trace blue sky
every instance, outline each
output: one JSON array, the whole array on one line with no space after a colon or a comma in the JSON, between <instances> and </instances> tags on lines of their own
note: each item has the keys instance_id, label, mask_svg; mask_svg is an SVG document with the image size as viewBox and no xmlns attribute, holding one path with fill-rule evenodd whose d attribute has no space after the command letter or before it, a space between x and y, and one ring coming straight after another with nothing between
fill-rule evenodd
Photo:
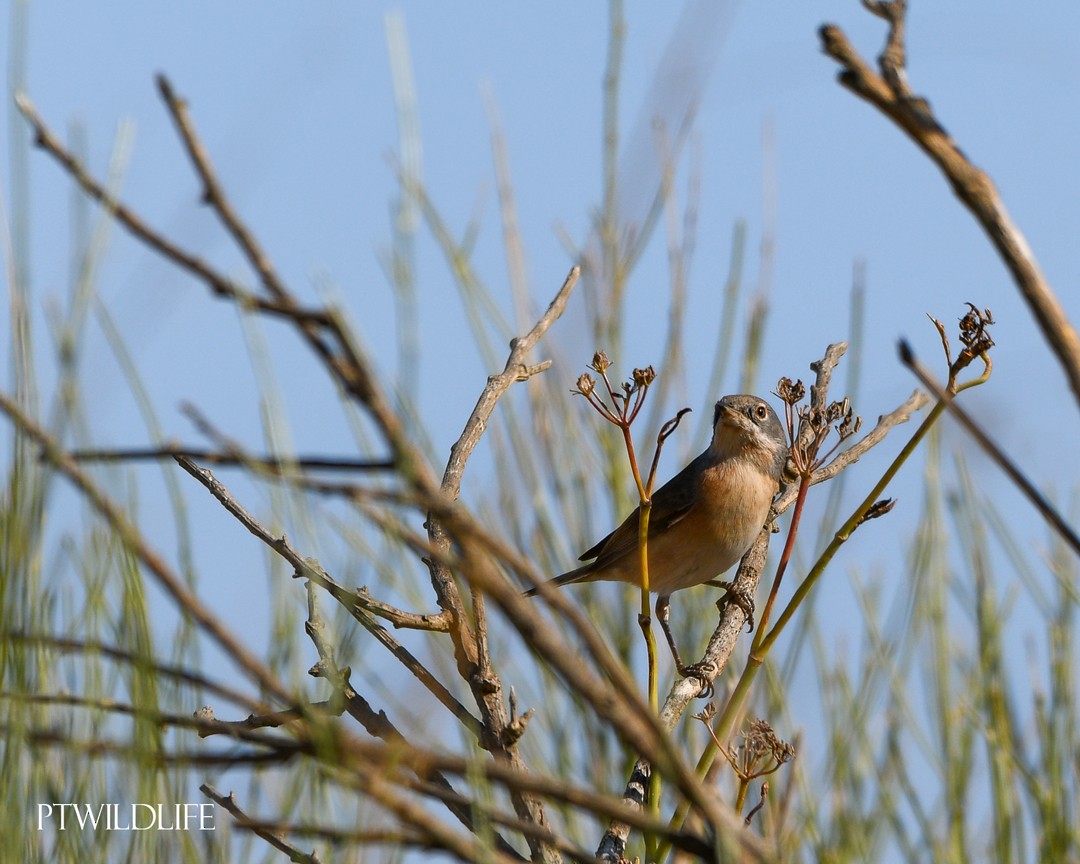
<instances>
[{"instance_id":1,"label":"blue sky","mask_svg":"<svg viewBox=\"0 0 1080 864\"><path fill-rule=\"evenodd\" d=\"M497 109L507 140L533 296L540 305L555 290L570 262L552 226L584 239L599 198L601 76L606 49L606 10L598 3L493 10L472 4L335 4L267 10L264 4L114 4L108 17L87 3L30 4L29 92L54 128L83 124L92 166L103 170L118 121L134 123L134 147L123 191L156 225L177 232L211 258L240 271L235 254L208 214L195 205L196 186L152 83L162 70L186 98L227 188L292 285L308 291L314 274L328 274L362 310L366 333L383 333L392 313L377 253L388 245L397 132L383 20L389 9L401 10L415 70L423 143L423 175L433 198L458 234L479 205L484 210L475 267L491 287L505 281L484 94ZM719 55L702 99L695 144L701 150L701 216L690 291L703 311L726 270L731 226L737 217L748 220L748 282L753 286L763 225L762 187L768 171L774 195L776 247L765 383L798 371L823 343L846 336L842 314L855 257L867 260L869 344L888 349L903 332L926 354L934 343L922 314L954 319L967 299L992 308L999 320L997 381L971 401L994 416L997 435L1052 466L1058 448L1044 445L1007 405L1019 391L1051 403L1062 378L1037 344L1031 321L994 254L930 164L893 127L834 83L834 65L817 50L816 26L829 19L841 24L868 57L879 50L881 27L855 4L824 2L781 11L766 4L728 5L719 37L707 34L688 50ZM1050 279L1075 318L1078 263L1070 240L1078 235L1080 179L1069 169L1077 140L1072 102L1079 76L1074 6L1062 3L988 16L980 3L949 3L947 9L914 4L909 32L910 76L975 162L990 171ZM167 371L169 355L218 315L185 279L136 250L119 237L101 275L106 300L140 332L131 348ZM653 142L640 133L639 110L680 9L630 3L622 117L627 149L650 156ZM40 297L63 292L69 262L55 250L70 187L41 155L29 159L33 194L34 285ZM427 310L451 309L447 268L421 240L419 276ZM869 384L882 407L911 382L883 356ZM660 243L631 288L642 293L667 276ZM710 353L714 317L702 314L696 349ZM192 393L188 368L175 372L187 399L213 398L212 387ZM1076 411L1064 407L1060 423L1075 431ZM771 137L771 163L764 165L762 141ZM641 327L642 345L661 336ZM436 340L428 358L446 356Z\"/></svg>"},{"instance_id":2,"label":"blue sky","mask_svg":"<svg viewBox=\"0 0 1080 864\"><path fill-rule=\"evenodd\" d=\"M154 74L164 71L186 99L228 192L298 294L314 298L319 281L335 283L384 369L394 369L394 309L380 257L389 244L398 135L386 35L388 12L404 20L420 112L424 182L455 234L481 212L474 264L483 281L510 306L491 156L489 106L494 106L506 139L526 253L530 295L537 309L547 303L572 263L554 229L584 240L601 197L601 84L608 41L605 4L327 3L313 4L120 2L104 5L70 1L30 4L27 90L54 130L80 125L93 170L103 173L119 122L135 132L122 194L149 218L231 273L243 273L240 259L197 198L199 190L154 87ZM840 24L865 57L877 56L884 28L855 2L698 4L686 55L715 60L711 74L699 73L700 111L690 144L700 157L701 198L685 356L711 358L733 222L748 222L746 283L759 286L761 241L772 219L776 248L768 289L772 304L759 392L771 389L779 375L802 376L827 343L845 338L853 261L867 262L865 370L858 408L869 422L904 399L916 384L895 359L896 339L907 336L925 360L936 360L936 339L927 312L952 325L970 299L997 317L994 380L965 399L971 410L1040 483L1067 497L1080 471L1078 411L1002 264L934 167L890 123L835 83L835 65L819 51L816 29L826 20ZM1080 93L1080 6L1074 3L990 4L913 2L908 35L910 79L975 163L989 172L1072 318L1080 321L1080 171L1076 171ZM188 399L236 438L258 441L258 406L247 367L233 363L241 335L233 314L188 279L116 231L98 281L172 434L194 440L176 405ZM431 238L422 231L417 249L424 333L420 403L438 454L446 454L488 372L471 347L451 276ZM31 281L39 312L68 291L70 183L45 156L29 155ZM629 3L621 119L625 150L649 162L649 86L683 8L680 4ZM278 366L299 449L315 453L349 447L346 425L319 409L332 394L314 364L293 352ZM132 405L102 337L93 333L86 360L95 439L102 445L134 444ZM662 343L656 287L668 284L663 244L655 241L630 285L635 353L623 366L658 362ZM917 475L897 487L902 506L871 540L852 543L866 569L896 567L918 504ZM1034 548L1045 546L1045 530L987 462L972 455L977 477ZM12 142L26 133L9 100L5 104L4 207L12 213ZM720 394L705 394L708 360L688 378L688 402L700 413ZM574 305L553 336L585 363L596 345L575 344ZM293 338L271 325L266 332L275 347ZM888 453L867 461L867 484ZM11 17L0 20L8 46Z\"/></svg>"}]
</instances>

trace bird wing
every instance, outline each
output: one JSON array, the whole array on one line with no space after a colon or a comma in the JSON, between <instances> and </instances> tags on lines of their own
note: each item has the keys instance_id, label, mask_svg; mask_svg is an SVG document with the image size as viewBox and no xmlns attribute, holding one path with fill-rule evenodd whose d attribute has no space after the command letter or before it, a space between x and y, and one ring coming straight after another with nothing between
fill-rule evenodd
<instances>
[{"instance_id":1,"label":"bird wing","mask_svg":"<svg viewBox=\"0 0 1080 864\"><path fill-rule=\"evenodd\" d=\"M698 479L704 466L700 463L707 460L707 453L702 453L652 495L648 536L652 538L670 528L686 516L697 498L699 489ZM581 561L596 559L587 569L592 570L599 569L630 553L636 552L638 546L639 506L612 532L579 557ZM587 568L579 568L579 572Z\"/></svg>"}]
</instances>

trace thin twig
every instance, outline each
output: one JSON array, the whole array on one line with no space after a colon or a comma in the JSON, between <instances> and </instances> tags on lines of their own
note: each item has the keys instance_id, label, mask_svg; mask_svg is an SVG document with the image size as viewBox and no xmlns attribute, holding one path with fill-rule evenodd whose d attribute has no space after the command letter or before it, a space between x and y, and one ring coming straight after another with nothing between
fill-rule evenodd
<instances>
[{"instance_id":1,"label":"thin twig","mask_svg":"<svg viewBox=\"0 0 1080 864\"><path fill-rule=\"evenodd\" d=\"M104 740L99 737L85 740L74 739L66 732L53 729L18 729L0 724L0 733L6 740L24 740L29 747L42 746L62 748L66 753L97 758L114 757L134 762L152 761L162 765L197 767L255 767L288 762L307 747L298 742L283 742L280 747L262 751L238 751L235 745L220 750L174 751L167 752L151 751L135 744Z\"/></svg>"},{"instance_id":2,"label":"thin twig","mask_svg":"<svg viewBox=\"0 0 1080 864\"><path fill-rule=\"evenodd\" d=\"M234 792L225 797L209 784L203 784L199 787L201 792L232 815L237 824L251 831L279 851L289 856L289 860L298 864L322 864L322 860L314 850L310 854L302 852L284 839L285 830L276 826L272 828L258 825L238 806Z\"/></svg>"},{"instance_id":3,"label":"thin twig","mask_svg":"<svg viewBox=\"0 0 1080 864\"><path fill-rule=\"evenodd\" d=\"M292 298L279 278L272 264L253 234L240 219L224 192L214 172L207 153L188 118L186 101L177 96L165 75L157 75L156 82L160 93L174 119L177 130L204 185L203 201L212 207L260 277L264 286L270 294L280 302L290 303Z\"/></svg>"},{"instance_id":4,"label":"thin twig","mask_svg":"<svg viewBox=\"0 0 1080 864\"><path fill-rule=\"evenodd\" d=\"M1053 505L1034 485L1009 457L988 436L981 427L933 377L932 373L916 358L909 344L902 341L899 348L901 361L935 397L945 404L947 408L979 445L1016 485L1042 516L1076 552L1080 555L1080 537Z\"/></svg>"},{"instance_id":5,"label":"thin twig","mask_svg":"<svg viewBox=\"0 0 1080 864\"><path fill-rule=\"evenodd\" d=\"M232 815L236 824L251 831L277 849L290 856L290 861L311 864L322 864L316 852L304 853L284 838L289 834L318 838L329 841L336 846L344 844L386 844L396 848L427 847L427 842L415 832L410 831L350 830L298 823L283 823L279 821L265 821L250 817L238 806L234 792L226 796L209 784L203 784L199 787L201 792Z\"/></svg>"}]
</instances>

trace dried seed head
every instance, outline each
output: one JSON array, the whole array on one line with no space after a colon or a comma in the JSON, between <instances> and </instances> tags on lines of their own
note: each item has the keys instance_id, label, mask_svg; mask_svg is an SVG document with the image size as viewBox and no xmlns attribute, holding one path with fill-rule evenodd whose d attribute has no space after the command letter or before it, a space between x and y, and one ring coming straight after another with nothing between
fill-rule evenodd
<instances>
[{"instance_id":1,"label":"dried seed head","mask_svg":"<svg viewBox=\"0 0 1080 864\"><path fill-rule=\"evenodd\" d=\"M714 702L709 701L699 713L692 715L693 718L705 723L709 723L715 716L717 712L717 708Z\"/></svg>"},{"instance_id":2,"label":"dried seed head","mask_svg":"<svg viewBox=\"0 0 1080 864\"><path fill-rule=\"evenodd\" d=\"M845 440L858 432L861 427L862 422L861 417L854 415L849 398L845 397L842 403L840 403L840 411L839 422L833 421L836 425L836 430L841 440Z\"/></svg>"},{"instance_id":3,"label":"dried seed head","mask_svg":"<svg viewBox=\"0 0 1080 864\"><path fill-rule=\"evenodd\" d=\"M960 320L959 325L960 333L959 338L961 342L972 354L977 355L989 350L994 344L986 329L994 323L990 309L979 310L974 304L968 303L969 310Z\"/></svg>"},{"instance_id":4,"label":"dried seed head","mask_svg":"<svg viewBox=\"0 0 1080 864\"><path fill-rule=\"evenodd\" d=\"M587 397L592 394L595 388L595 381L589 374L582 374L577 380L577 388L574 392Z\"/></svg>"},{"instance_id":5,"label":"dried seed head","mask_svg":"<svg viewBox=\"0 0 1080 864\"><path fill-rule=\"evenodd\" d=\"M827 429L831 424L828 407L825 410L818 407L807 407L800 412L800 416L808 424L811 429L816 434L820 433L823 429Z\"/></svg>"},{"instance_id":6,"label":"dried seed head","mask_svg":"<svg viewBox=\"0 0 1080 864\"><path fill-rule=\"evenodd\" d=\"M597 351L594 355L591 366L596 372L602 375L606 373L607 369L611 367L611 362L604 351Z\"/></svg>"},{"instance_id":7,"label":"dried seed head","mask_svg":"<svg viewBox=\"0 0 1080 864\"><path fill-rule=\"evenodd\" d=\"M800 379L793 382L788 377L782 377L779 381L777 386L776 395L787 404L792 405L802 400L805 395L805 387Z\"/></svg>"},{"instance_id":8,"label":"dried seed head","mask_svg":"<svg viewBox=\"0 0 1080 864\"><path fill-rule=\"evenodd\" d=\"M642 388L647 388L654 380L656 376L654 368L650 365L643 369L635 368L633 371L633 381L635 389Z\"/></svg>"},{"instance_id":9,"label":"dried seed head","mask_svg":"<svg viewBox=\"0 0 1080 864\"><path fill-rule=\"evenodd\" d=\"M771 758L777 765L784 764L794 758L795 754L794 747L777 736L769 723L761 718L750 721L748 732L744 733L744 745L746 757L744 764L750 765L765 757Z\"/></svg>"}]
</instances>

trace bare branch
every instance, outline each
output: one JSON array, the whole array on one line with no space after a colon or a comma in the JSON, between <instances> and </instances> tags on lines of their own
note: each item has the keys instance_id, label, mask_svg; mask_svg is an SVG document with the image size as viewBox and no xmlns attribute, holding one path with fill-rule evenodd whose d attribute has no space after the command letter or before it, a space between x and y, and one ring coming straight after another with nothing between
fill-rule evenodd
<instances>
[{"instance_id":1,"label":"bare branch","mask_svg":"<svg viewBox=\"0 0 1080 864\"><path fill-rule=\"evenodd\" d=\"M216 296L237 302L242 308L255 309L272 314L315 323L326 323L326 313L322 310L305 309L294 304L261 298L234 281L224 277L203 260L174 243L163 234L148 225L142 218L112 195L105 186L94 179L77 159L47 127L27 95L22 93L16 95L17 107L30 123L35 133L35 143L53 157L88 195L105 206L121 225L152 249L206 283Z\"/></svg>"},{"instance_id":2,"label":"bare branch","mask_svg":"<svg viewBox=\"0 0 1080 864\"><path fill-rule=\"evenodd\" d=\"M391 623L395 628L421 630L435 632L449 632L449 617L445 611L437 614L415 613L406 611L377 600L371 596L366 587L361 587L355 593L354 597L356 605Z\"/></svg>"},{"instance_id":3,"label":"bare branch","mask_svg":"<svg viewBox=\"0 0 1080 864\"><path fill-rule=\"evenodd\" d=\"M322 864L322 860L314 850L309 854L301 852L298 848L287 842L284 837L286 829L278 825L270 826L261 825L248 817L236 802L235 793L230 792L229 796L222 796L212 785L203 784L199 787L201 792L232 815L237 824L248 829L267 842L274 848L288 855L291 862L298 864Z\"/></svg>"},{"instance_id":4,"label":"bare branch","mask_svg":"<svg viewBox=\"0 0 1080 864\"><path fill-rule=\"evenodd\" d=\"M941 170L956 195L978 221L1010 271L1018 288L1064 371L1079 406L1080 402L1080 338L1042 272L1023 234L1012 221L990 177L971 162L935 117L928 102L914 94L908 84L905 66L904 37L906 2L877 0L865 4L870 11L889 22L886 46L879 60L880 74L875 73L854 49L841 29L829 23L819 30L824 52L840 64L839 83L877 108L905 132Z\"/></svg>"},{"instance_id":5,"label":"bare branch","mask_svg":"<svg viewBox=\"0 0 1080 864\"><path fill-rule=\"evenodd\" d=\"M513 383L523 381L550 365L550 360L531 368L525 361L527 355L564 311L570 295L580 276L580 267L574 266L547 309L527 335L512 340L510 354L501 373L490 377L459 437L451 449L451 456L443 476L442 488L451 500L456 499L467 460L484 432L489 418L497 402Z\"/></svg>"},{"instance_id":6,"label":"bare branch","mask_svg":"<svg viewBox=\"0 0 1080 864\"><path fill-rule=\"evenodd\" d=\"M290 301L291 297L276 273L268 257L261 248L253 234L240 219L223 191L210 162L208 154L194 130L188 116L186 100L179 98L164 75L158 75L156 81L161 95L172 116L193 164L204 184L203 201L212 207L260 277L266 290L280 301Z\"/></svg>"},{"instance_id":7,"label":"bare branch","mask_svg":"<svg viewBox=\"0 0 1080 864\"><path fill-rule=\"evenodd\" d=\"M60 637L44 634L0 630L0 639L45 646L66 653L95 653L128 664L136 668L151 668L155 676L171 678L216 695L248 710L255 711L264 709L265 705L242 693L182 667L154 662L150 663L149 658L101 642Z\"/></svg>"}]
</instances>

